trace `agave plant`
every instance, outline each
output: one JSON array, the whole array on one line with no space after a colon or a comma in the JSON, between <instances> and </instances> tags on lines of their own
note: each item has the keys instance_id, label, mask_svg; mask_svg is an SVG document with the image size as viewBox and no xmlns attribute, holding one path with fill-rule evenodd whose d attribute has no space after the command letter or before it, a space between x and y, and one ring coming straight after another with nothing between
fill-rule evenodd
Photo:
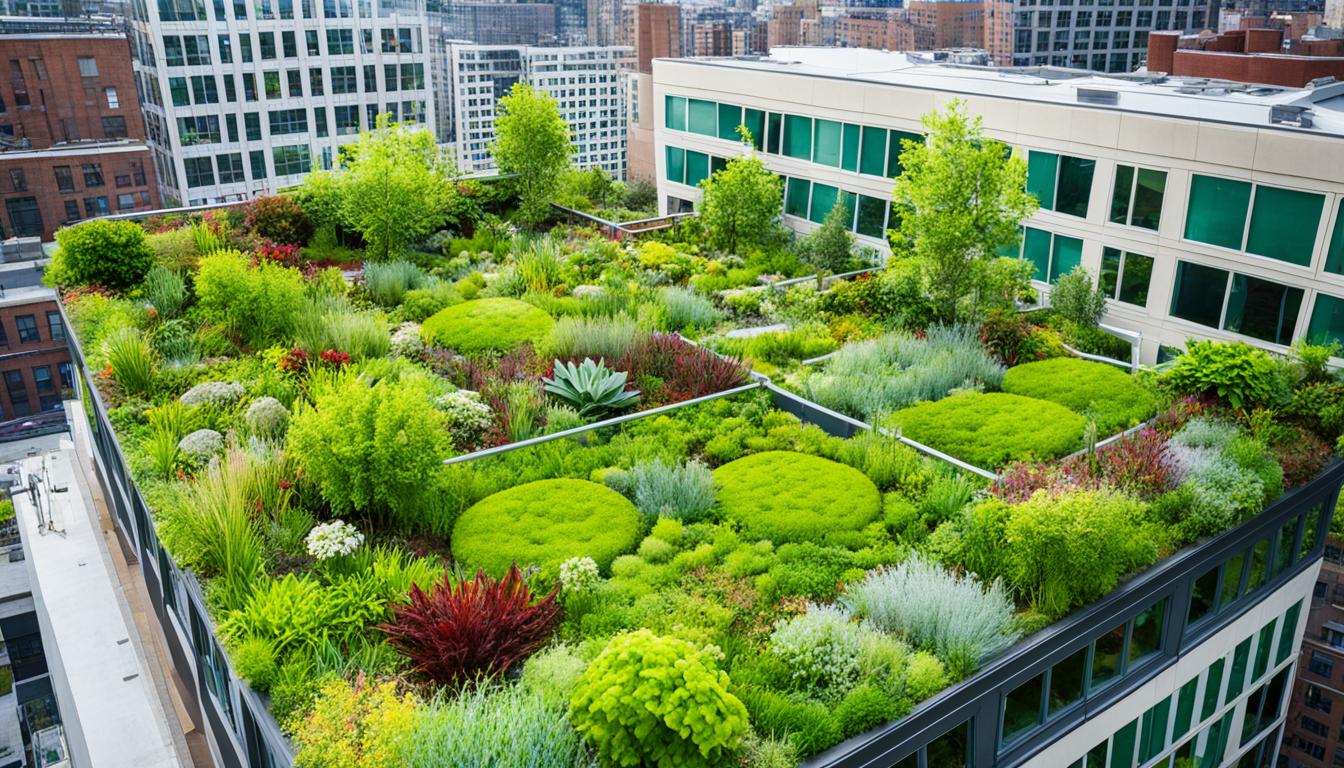
<instances>
[{"instance_id":1,"label":"agave plant","mask_svg":"<svg viewBox=\"0 0 1344 768\"><path fill-rule=\"evenodd\" d=\"M543 379L544 389L575 407L581 416L596 416L630 407L638 401L639 392L635 390L626 391L627 373L609 369L602 363L586 357L581 364L568 363L558 360L554 361L552 377Z\"/></svg>"}]
</instances>

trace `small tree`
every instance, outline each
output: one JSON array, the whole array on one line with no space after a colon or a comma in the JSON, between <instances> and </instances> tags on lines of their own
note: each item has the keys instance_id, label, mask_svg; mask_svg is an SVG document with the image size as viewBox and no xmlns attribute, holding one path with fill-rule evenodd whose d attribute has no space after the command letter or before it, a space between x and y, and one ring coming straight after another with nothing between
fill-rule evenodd
<instances>
[{"instance_id":1,"label":"small tree","mask_svg":"<svg viewBox=\"0 0 1344 768\"><path fill-rule=\"evenodd\" d=\"M900 220L900 229L891 233L896 246L919 259L927 275L937 318L949 324L973 319L983 311L978 295L988 264L1000 251L1018 241L1021 222L1037 210L1039 202L1025 190L1027 164L1020 158L1010 156L1003 144L985 137L980 118L968 116L961 101L955 99L945 112L931 112L921 119L928 135L923 143L904 139L900 162L905 172L895 180L893 198Z\"/></svg>"},{"instance_id":2,"label":"small tree","mask_svg":"<svg viewBox=\"0 0 1344 768\"><path fill-rule=\"evenodd\" d=\"M418 127L391 123L388 115L379 115L374 130L361 133L355 144L347 149L342 158L348 169L341 184L341 215L346 224L364 237L368 257L381 260L394 258L405 251L408 243L431 232L442 222L453 191L450 179L454 174L451 162L438 150L433 133Z\"/></svg>"},{"instance_id":3,"label":"small tree","mask_svg":"<svg viewBox=\"0 0 1344 768\"><path fill-rule=\"evenodd\" d=\"M557 102L548 94L536 90L524 83L516 83L508 95L500 99L495 124L496 139L490 150L499 171L504 174L514 174L512 185L519 198L518 219L531 228L547 219L550 202L560 186L564 173L569 167L573 150L569 126L560 114Z\"/></svg>"},{"instance_id":4,"label":"small tree","mask_svg":"<svg viewBox=\"0 0 1344 768\"><path fill-rule=\"evenodd\" d=\"M765 245L775 240L780 229L779 220L782 212L783 180L768 169L750 150L750 142L743 142L748 153L729 160L726 166L701 182L702 194L699 219L712 248L731 253Z\"/></svg>"},{"instance_id":5,"label":"small tree","mask_svg":"<svg viewBox=\"0 0 1344 768\"><path fill-rule=\"evenodd\" d=\"M1095 285L1091 275L1085 267L1080 265L1058 279L1050 294L1050 305L1066 320L1088 327L1096 326L1105 310L1106 295L1099 285Z\"/></svg>"},{"instance_id":6,"label":"small tree","mask_svg":"<svg viewBox=\"0 0 1344 768\"><path fill-rule=\"evenodd\" d=\"M850 231L851 211L842 198L838 199L825 218L821 226L807 235L801 245L803 259L817 271L819 280L827 274L835 274L844 271L851 259L854 243L854 236Z\"/></svg>"},{"instance_id":7,"label":"small tree","mask_svg":"<svg viewBox=\"0 0 1344 768\"><path fill-rule=\"evenodd\" d=\"M49 283L66 286L99 285L116 290L127 289L140 283L154 262L154 254L140 225L134 222L97 219L59 230L55 235L59 248L46 272L46 279Z\"/></svg>"}]
</instances>

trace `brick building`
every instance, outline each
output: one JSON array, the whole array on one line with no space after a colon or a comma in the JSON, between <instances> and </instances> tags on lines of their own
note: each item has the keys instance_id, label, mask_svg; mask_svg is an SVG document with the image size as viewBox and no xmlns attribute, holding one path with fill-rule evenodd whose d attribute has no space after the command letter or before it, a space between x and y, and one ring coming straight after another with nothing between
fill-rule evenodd
<instances>
[{"instance_id":1,"label":"brick building","mask_svg":"<svg viewBox=\"0 0 1344 768\"><path fill-rule=\"evenodd\" d=\"M65 338L65 332L53 291L38 287L8 289L0 300L0 423L60 408L64 391L74 387L71 359ZM15 277L13 268L21 265L6 265L6 271L0 271L0 284ZM22 265L22 271L35 271L31 264Z\"/></svg>"},{"instance_id":2,"label":"brick building","mask_svg":"<svg viewBox=\"0 0 1344 768\"><path fill-rule=\"evenodd\" d=\"M732 26L726 21L709 21L692 23L693 55L701 57L730 56L733 52L733 45Z\"/></svg>"},{"instance_id":3,"label":"brick building","mask_svg":"<svg viewBox=\"0 0 1344 768\"><path fill-rule=\"evenodd\" d=\"M997 65L1011 64L1012 4L1001 0L985 0L981 2L960 2L953 0L911 0L905 8L882 11L856 11L836 19L836 44L840 46L911 52L959 48L985 49Z\"/></svg>"},{"instance_id":4,"label":"brick building","mask_svg":"<svg viewBox=\"0 0 1344 768\"><path fill-rule=\"evenodd\" d=\"M1283 53L1284 29L1242 29L1214 35L1183 36L1179 33L1155 31L1149 35L1147 69L1151 72L1162 72L1173 76L1214 78L1248 83L1301 87L1315 79L1330 76L1344 81L1344 39L1303 40L1294 45L1290 53Z\"/></svg>"},{"instance_id":5,"label":"brick building","mask_svg":"<svg viewBox=\"0 0 1344 768\"><path fill-rule=\"evenodd\" d=\"M1344 542L1331 535L1326 541L1325 556L1313 593L1306 630L1298 660L1298 673L1291 700L1281 748L1280 765L1286 768L1315 768L1319 766L1344 764L1344 735L1340 732L1344 723Z\"/></svg>"},{"instance_id":6,"label":"brick building","mask_svg":"<svg viewBox=\"0 0 1344 768\"><path fill-rule=\"evenodd\" d=\"M636 66L638 73L652 73L652 60L656 58L674 58L680 55L681 42L680 5L668 3L640 3L626 6L626 44L635 47Z\"/></svg>"},{"instance_id":7,"label":"brick building","mask_svg":"<svg viewBox=\"0 0 1344 768\"><path fill-rule=\"evenodd\" d=\"M153 209L160 205L151 161L147 147L126 37L118 30L54 21L50 31L36 31L30 22L25 31L0 34L0 193L5 209L0 231L3 236L40 236L48 240L62 224L109 213Z\"/></svg>"}]
</instances>

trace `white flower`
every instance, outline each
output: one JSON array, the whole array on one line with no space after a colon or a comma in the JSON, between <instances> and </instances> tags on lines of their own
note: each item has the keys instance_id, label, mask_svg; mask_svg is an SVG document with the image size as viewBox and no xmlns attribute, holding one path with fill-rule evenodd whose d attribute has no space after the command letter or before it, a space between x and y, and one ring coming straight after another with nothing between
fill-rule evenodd
<instances>
[{"instance_id":1,"label":"white flower","mask_svg":"<svg viewBox=\"0 0 1344 768\"><path fill-rule=\"evenodd\" d=\"M197 384L180 396L180 401L186 405L193 406L207 404L223 407L231 404L242 397L244 390L242 383L234 382L209 381Z\"/></svg>"},{"instance_id":2,"label":"white flower","mask_svg":"<svg viewBox=\"0 0 1344 768\"><path fill-rule=\"evenodd\" d=\"M403 322L393 333L391 337L391 351L395 356L409 358L418 357L426 347L421 335L421 329L419 324L412 322Z\"/></svg>"},{"instance_id":3,"label":"white flower","mask_svg":"<svg viewBox=\"0 0 1344 768\"><path fill-rule=\"evenodd\" d=\"M563 562L560 567L559 575L562 591L568 593L574 593L586 591L595 586L600 580L597 563L590 557L573 557Z\"/></svg>"},{"instance_id":4,"label":"white flower","mask_svg":"<svg viewBox=\"0 0 1344 768\"><path fill-rule=\"evenodd\" d=\"M353 526L338 519L331 522L315 525L310 531L305 540L308 553L319 561L351 554L363 544L365 536Z\"/></svg>"},{"instance_id":5,"label":"white flower","mask_svg":"<svg viewBox=\"0 0 1344 768\"><path fill-rule=\"evenodd\" d=\"M459 447L470 442L481 432L490 426L492 419L492 412L489 406L482 401L478 393L468 390L456 390L436 397L433 401L434 407L446 415L449 429Z\"/></svg>"}]
</instances>

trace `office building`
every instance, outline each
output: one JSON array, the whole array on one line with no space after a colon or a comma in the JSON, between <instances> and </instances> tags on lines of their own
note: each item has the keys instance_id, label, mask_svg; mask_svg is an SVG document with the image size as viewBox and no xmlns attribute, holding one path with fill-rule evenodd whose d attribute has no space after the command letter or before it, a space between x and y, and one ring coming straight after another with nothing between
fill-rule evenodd
<instances>
[{"instance_id":1,"label":"office building","mask_svg":"<svg viewBox=\"0 0 1344 768\"><path fill-rule=\"evenodd\" d=\"M1148 33L1155 31L1198 32L1217 21L1206 0L1174 0L1171 4L1125 6L1093 5L1091 0L1071 0L1067 2L1049 5L1020 3L1015 5L1011 28L1012 64L1063 67L1115 73L1132 72L1142 64L1146 53ZM995 26L1000 33L1007 31L1005 26Z\"/></svg>"},{"instance_id":2,"label":"office building","mask_svg":"<svg viewBox=\"0 0 1344 768\"><path fill-rule=\"evenodd\" d=\"M424 0L235 0L134 3L132 18L132 48L146 126L163 198L186 205L245 199L298 184L310 170L334 166L339 149L361 130L374 127L378 114L389 113L394 121L433 126L435 118L431 83L428 16Z\"/></svg>"},{"instance_id":3,"label":"office building","mask_svg":"<svg viewBox=\"0 0 1344 768\"><path fill-rule=\"evenodd\" d=\"M1298 673L1289 707L1279 764L1280 768L1312 768L1344 762L1344 541L1332 534L1326 540L1323 563L1312 594L1305 635L1298 660Z\"/></svg>"},{"instance_id":4,"label":"office building","mask_svg":"<svg viewBox=\"0 0 1344 768\"><path fill-rule=\"evenodd\" d=\"M857 9L836 18L835 43L843 47L857 47L896 51L926 51L963 48L986 50L995 64L1006 65L1012 62L1011 42L1012 4L1001 0L984 0L980 2L964 2L944 0L911 0L904 8L883 10Z\"/></svg>"},{"instance_id":5,"label":"office building","mask_svg":"<svg viewBox=\"0 0 1344 768\"><path fill-rule=\"evenodd\" d=\"M142 211L159 207L154 169L137 103L136 88L125 34L118 29L104 25L30 20L21 29L0 32L0 61L6 62L7 76L0 80L0 194L5 208L0 235L51 238L62 224L116 212Z\"/></svg>"},{"instance_id":6,"label":"office building","mask_svg":"<svg viewBox=\"0 0 1344 768\"><path fill-rule=\"evenodd\" d=\"M430 10L431 32L440 39L469 41L484 45L537 45L555 42L557 37L556 6L548 3L454 2L444 4L441 10Z\"/></svg>"},{"instance_id":7,"label":"office building","mask_svg":"<svg viewBox=\"0 0 1344 768\"><path fill-rule=\"evenodd\" d=\"M677 58L681 53L680 6L672 3L641 3L626 6L627 44L634 46L637 72L651 74L653 58Z\"/></svg>"},{"instance_id":8,"label":"office building","mask_svg":"<svg viewBox=\"0 0 1344 768\"><path fill-rule=\"evenodd\" d=\"M571 158L577 167L602 167L620 180L626 176L626 131L625 74L634 69L634 50L628 46L596 47L484 46L449 42L446 46L447 77L441 84L443 101L451 106L453 143L460 172L469 173L487 172L496 168L488 149L493 141L497 101L520 81L552 96L558 103L561 114L570 126L575 152Z\"/></svg>"},{"instance_id":9,"label":"office building","mask_svg":"<svg viewBox=\"0 0 1344 768\"><path fill-rule=\"evenodd\" d=\"M1027 223L1020 255L1034 263L1040 291L1079 263L1093 271L1111 296L1105 322L1141 334L1140 359L1154 362L1193 336L1242 340L1282 353L1299 337L1344 340L1344 82L1299 89L1141 77L1083 76L1076 72L1023 72L923 63L916 56L863 49L795 49L776 50L771 57L755 61L687 59L657 62L654 73L655 153L662 211L683 210L700 196L695 184L740 150L734 129L741 120L752 130L767 166L787 179L784 220L800 232L821 221L842 192L851 203L859 241L883 248L893 176L899 172L899 138L918 136L921 115L958 96L983 120L989 135L1008 144L1029 164L1029 187L1041 199L1041 210Z\"/></svg>"},{"instance_id":10,"label":"office building","mask_svg":"<svg viewBox=\"0 0 1344 768\"><path fill-rule=\"evenodd\" d=\"M727 21L707 21L692 24L693 55L701 57L731 56L733 52L733 43L732 28Z\"/></svg>"}]
</instances>

